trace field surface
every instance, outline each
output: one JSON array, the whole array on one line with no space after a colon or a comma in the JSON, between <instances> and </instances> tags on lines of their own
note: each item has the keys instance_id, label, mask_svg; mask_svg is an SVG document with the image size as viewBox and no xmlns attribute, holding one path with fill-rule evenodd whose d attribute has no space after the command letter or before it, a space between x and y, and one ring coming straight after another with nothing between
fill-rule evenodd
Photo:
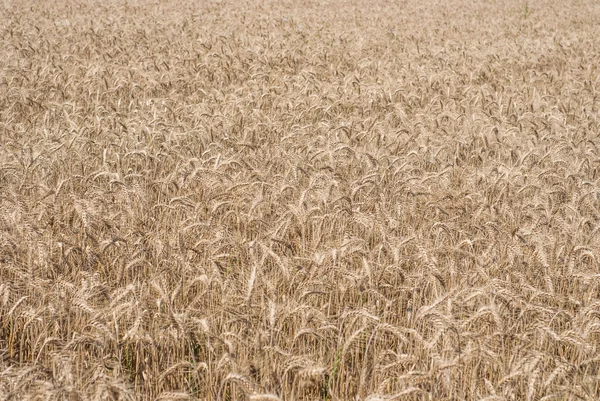
<instances>
[{"instance_id":1,"label":"field surface","mask_svg":"<svg viewBox=\"0 0 600 401\"><path fill-rule=\"evenodd\" d=\"M600 7L597 1L226 1L60 1L0 2L0 400L433 400L599 400L600 383Z\"/></svg>"}]
</instances>

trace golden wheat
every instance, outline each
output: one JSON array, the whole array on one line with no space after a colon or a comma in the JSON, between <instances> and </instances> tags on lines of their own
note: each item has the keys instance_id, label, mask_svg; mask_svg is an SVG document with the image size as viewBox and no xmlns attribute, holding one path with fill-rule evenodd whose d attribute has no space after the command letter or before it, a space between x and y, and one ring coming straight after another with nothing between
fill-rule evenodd
<instances>
[{"instance_id":1,"label":"golden wheat","mask_svg":"<svg viewBox=\"0 0 600 401\"><path fill-rule=\"evenodd\" d=\"M502 400L597 399L600 394L600 273L600 66L600 8L591 0L563 4L547 1L284 1L87 1L21 2L5 0L0 7L0 400L66 399L71 400Z\"/></svg>"}]
</instances>

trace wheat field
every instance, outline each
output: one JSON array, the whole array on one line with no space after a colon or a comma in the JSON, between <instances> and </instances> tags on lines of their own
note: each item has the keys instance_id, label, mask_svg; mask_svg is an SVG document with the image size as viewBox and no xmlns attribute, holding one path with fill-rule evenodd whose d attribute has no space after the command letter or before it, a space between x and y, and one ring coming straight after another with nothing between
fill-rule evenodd
<instances>
[{"instance_id":1,"label":"wheat field","mask_svg":"<svg viewBox=\"0 0 600 401\"><path fill-rule=\"evenodd\" d=\"M3 1L0 6L0 400L458 400L597 400L600 393L600 5L595 1L323 1L59 1Z\"/></svg>"}]
</instances>

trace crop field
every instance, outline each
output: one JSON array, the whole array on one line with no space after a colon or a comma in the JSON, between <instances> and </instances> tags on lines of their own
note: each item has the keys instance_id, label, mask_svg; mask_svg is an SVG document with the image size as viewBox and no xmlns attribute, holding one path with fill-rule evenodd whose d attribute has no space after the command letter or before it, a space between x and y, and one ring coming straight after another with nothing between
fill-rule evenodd
<instances>
[{"instance_id":1,"label":"crop field","mask_svg":"<svg viewBox=\"0 0 600 401\"><path fill-rule=\"evenodd\" d=\"M600 4L596 1L339 0L323 1L187 1L67 0L26 2L5 0L0 3L0 400L224 400L229 401L390 400L597 400L600 395Z\"/></svg>"}]
</instances>

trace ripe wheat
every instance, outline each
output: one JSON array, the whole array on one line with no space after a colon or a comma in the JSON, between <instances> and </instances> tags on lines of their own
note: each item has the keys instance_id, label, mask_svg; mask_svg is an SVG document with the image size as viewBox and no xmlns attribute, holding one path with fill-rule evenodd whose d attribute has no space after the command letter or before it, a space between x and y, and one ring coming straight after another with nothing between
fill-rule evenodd
<instances>
[{"instance_id":1,"label":"ripe wheat","mask_svg":"<svg viewBox=\"0 0 600 401\"><path fill-rule=\"evenodd\" d=\"M600 392L600 300L600 148L600 8L591 0L557 4L553 2L383 1L85 1L21 2L5 0L0 5L0 400L66 399L73 400L496 400L597 399Z\"/></svg>"}]
</instances>

